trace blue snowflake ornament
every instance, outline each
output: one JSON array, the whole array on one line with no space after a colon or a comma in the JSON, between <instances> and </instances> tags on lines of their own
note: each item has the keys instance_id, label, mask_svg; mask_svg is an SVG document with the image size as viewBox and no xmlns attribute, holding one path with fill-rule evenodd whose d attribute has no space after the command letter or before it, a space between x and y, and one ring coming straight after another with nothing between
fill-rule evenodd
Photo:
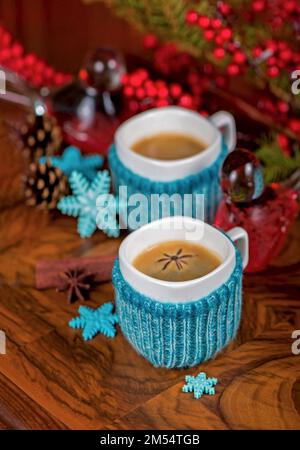
<instances>
[{"instance_id":1,"label":"blue snowflake ornament","mask_svg":"<svg viewBox=\"0 0 300 450\"><path fill-rule=\"evenodd\" d=\"M110 302L104 304L97 309L93 309L85 306L80 306L78 310L80 316L72 319L69 323L69 326L74 329L82 328L83 330L82 334L85 341L90 340L97 334L101 333L107 337L113 338L116 334L116 330L115 326L118 322L118 316L112 312L114 307L112 303Z\"/></svg>"},{"instance_id":2,"label":"blue snowflake ornament","mask_svg":"<svg viewBox=\"0 0 300 450\"><path fill-rule=\"evenodd\" d=\"M64 197L58 202L57 207L62 213L74 217L78 217L78 231L81 237L84 238L91 237L97 228L96 221L97 212L96 209L96 199L101 194L108 194L110 189L110 177L108 171L106 170L98 172L98 173L91 183L80 173L73 171L69 179L69 183L73 193L73 195Z\"/></svg>"},{"instance_id":3,"label":"blue snowflake ornament","mask_svg":"<svg viewBox=\"0 0 300 450\"><path fill-rule=\"evenodd\" d=\"M215 390L214 386L218 383L218 378L207 378L205 372L201 372L196 376L189 376L189 375L185 377L186 384L182 387L182 391L186 393L194 392L194 398L198 399L202 397L203 394L213 395L215 394Z\"/></svg>"},{"instance_id":4,"label":"blue snowflake ornament","mask_svg":"<svg viewBox=\"0 0 300 450\"><path fill-rule=\"evenodd\" d=\"M39 161L40 163L44 163L48 160L50 160L52 165L61 169L67 177L70 177L71 173L75 171L82 173L87 179L92 180L97 176L97 170L101 168L104 160L103 156L97 155L82 156L79 148L74 146L70 146L66 148L61 156L41 157Z\"/></svg>"}]
</instances>

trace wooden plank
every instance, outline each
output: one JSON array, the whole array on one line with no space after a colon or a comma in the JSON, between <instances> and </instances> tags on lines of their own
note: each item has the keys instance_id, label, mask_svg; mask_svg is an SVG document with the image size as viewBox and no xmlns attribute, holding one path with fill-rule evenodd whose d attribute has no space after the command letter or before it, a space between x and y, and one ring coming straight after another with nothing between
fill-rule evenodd
<instances>
[{"instance_id":1,"label":"wooden plank","mask_svg":"<svg viewBox=\"0 0 300 450\"><path fill-rule=\"evenodd\" d=\"M196 401L191 394L185 394L180 391L185 381L183 376L179 382L160 394L141 405L110 425L111 429L199 429L300 429L299 398L296 394L300 378L300 365L297 357L291 355L291 347L290 334L282 333L280 338L275 339L256 339L241 346L237 349L199 366L196 372L205 371L210 376L217 377L219 381L215 396L205 396Z\"/></svg>"},{"instance_id":2,"label":"wooden plank","mask_svg":"<svg viewBox=\"0 0 300 450\"><path fill-rule=\"evenodd\" d=\"M66 325L61 327L28 344L21 346L14 346L13 350L4 359L0 359L0 371L16 385L27 393L34 401L71 428L86 428L90 429L107 427L116 419L147 400L155 396L182 378L186 371L159 369L155 368L143 358L136 353L119 331L117 337L111 340L101 335L87 343L83 341L80 330L72 330Z\"/></svg>"},{"instance_id":3,"label":"wooden plank","mask_svg":"<svg viewBox=\"0 0 300 450\"><path fill-rule=\"evenodd\" d=\"M17 386L7 379L4 375L0 374L0 429L66 429L65 425L53 417L31 399L21 390ZM0 356L0 358L4 358L6 356Z\"/></svg>"}]
</instances>

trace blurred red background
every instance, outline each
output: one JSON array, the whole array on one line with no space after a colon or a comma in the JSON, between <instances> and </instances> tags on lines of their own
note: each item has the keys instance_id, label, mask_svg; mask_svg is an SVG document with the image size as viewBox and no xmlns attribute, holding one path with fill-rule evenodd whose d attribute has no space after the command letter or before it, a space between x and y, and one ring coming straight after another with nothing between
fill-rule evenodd
<instances>
[{"instance_id":1,"label":"blurred red background","mask_svg":"<svg viewBox=\"0 0 300 450\"><path fill-rule=\"evenodd\" d=\"M84 4L81 0L0 0L0 20L16 38L20 40L28 52L32 51L60 70L73 72L77 70L87 50L99 46L105 46L114 47L128 53L141 54L141 46L139 34L128 25L126 21L116 17L105 5L100 3L89 5Z\"/></svg>"}]
</instances>

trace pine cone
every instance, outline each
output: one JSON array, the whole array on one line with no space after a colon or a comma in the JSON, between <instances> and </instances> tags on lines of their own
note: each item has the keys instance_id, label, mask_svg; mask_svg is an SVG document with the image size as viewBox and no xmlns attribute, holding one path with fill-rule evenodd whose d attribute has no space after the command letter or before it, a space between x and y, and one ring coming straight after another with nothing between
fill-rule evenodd
<instances>
[{"instance_id":1,"label":"pine cone","mask_svg":"<svg viewBox=\"0 0 300 450\"><path fill-rule=\"evenodd\" d=\"M25 179L25 196L27 205L36 206L45 209L54 209L59 199L68 193L68 184L67 179L59 168L53 167L49 160L45 164L31 163L29 167L29 172Z\"/></svg>"},{"instance_id":2,"label":"pine cone","mask_svg":"<svg viewBox=\"0 0 300 450\"><path fill-rule=\"evenodd\" d=\"M20 128L20 143L26 157L31 161L37 160L42 156L50 156L56 153L61 146L62 138L61 130L57 123L56 119L45 112L43 115L33 114L29 115L25 124Z\"/></svg>"}]
</instances>

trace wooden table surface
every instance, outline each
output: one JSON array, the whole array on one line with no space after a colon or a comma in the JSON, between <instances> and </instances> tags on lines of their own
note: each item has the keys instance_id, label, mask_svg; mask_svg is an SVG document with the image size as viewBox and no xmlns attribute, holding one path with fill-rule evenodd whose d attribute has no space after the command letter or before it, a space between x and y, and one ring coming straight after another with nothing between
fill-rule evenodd
<instances>
[{"instance_id":1,"label":"wooden table surface","mask_svg":"<svg viewBox=\"0 0 300 450\"><path fill-rule=\"evenodd\" d=\"M20 188L20 176L24 168L20 152L10 143L5 126L0 125L0 327L7 337L7 355L0 355L0 429L79 429L129 429L300 429L300 356L291 354L292 331L300 328L300 243L299 222L295 224L283 253L265 273L244 276L244 297L243 316L238 338L218 357L195 368L187 370L157 369L136 353L118 330L117 338L111 340L100 335L88 343L83 342L80 331L69 329L68 322L76 313L80 303L68 304L65 293L59 293L54 290L36 291L34 280L36 262L41 259L105 254L117 249L120 241L106 238L99 230L91 239L81 240L76 232L76 220L54 213L49 214L24 205ZM184 375L204 371L209 375L219 378L216 395L196 400L190 395L181 393ZM106 283L98 286L92 293L88 306L95 307L114 298L112 284Z\"/></svg>"}]
</instances>

